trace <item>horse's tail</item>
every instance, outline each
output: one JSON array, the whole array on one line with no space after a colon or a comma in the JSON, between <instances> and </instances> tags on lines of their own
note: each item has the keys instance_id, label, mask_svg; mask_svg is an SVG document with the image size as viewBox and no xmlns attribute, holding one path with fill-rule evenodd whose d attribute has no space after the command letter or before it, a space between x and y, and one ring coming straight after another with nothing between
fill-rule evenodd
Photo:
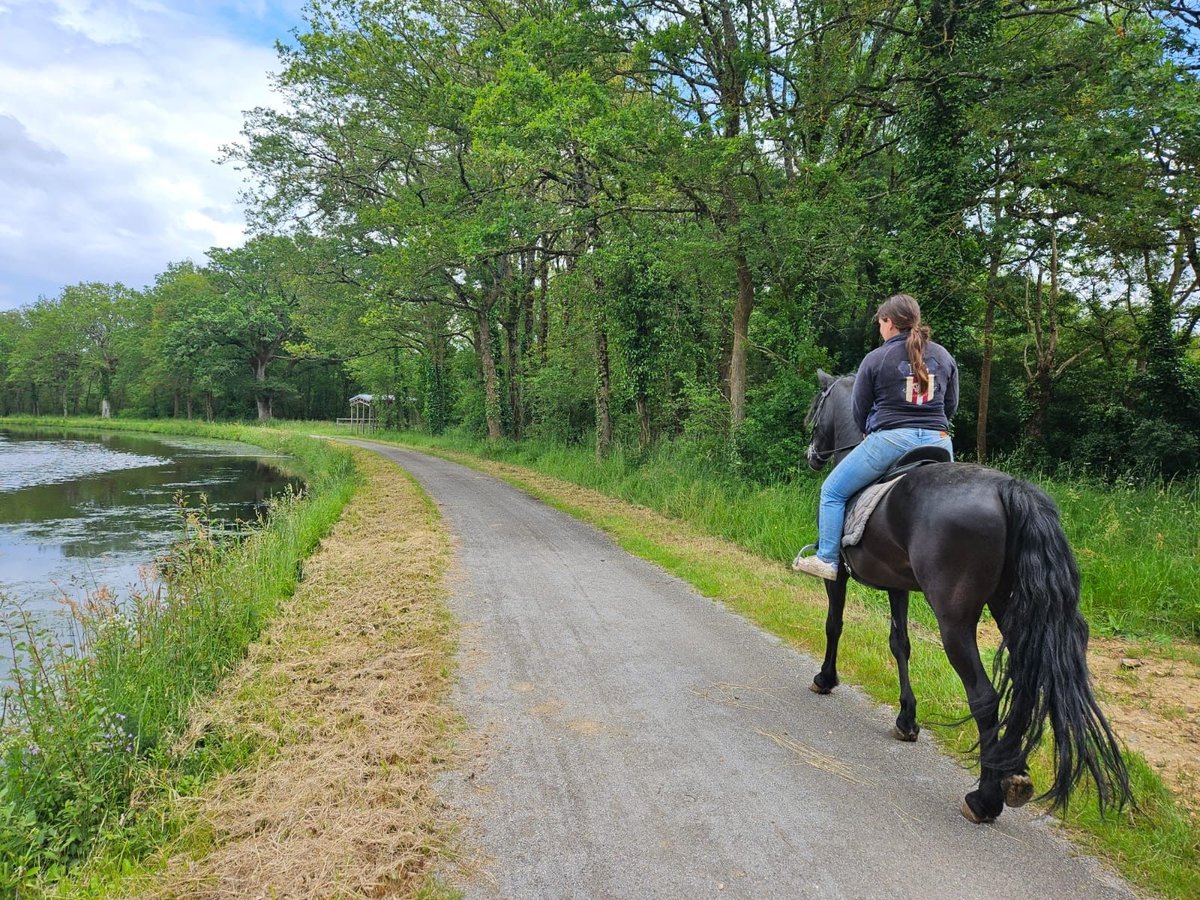
<instances>
[{"instance_id":1,"label":"horse's tail","mask_svg":"<svg viewBox=\"0 0 1200 900\"><path fill-rule=\"evenodd\" d=\"M1013 589L1001 621L1003 640L995 661L995 686L1000 696L999 719L994 760L983 760L1006 772L1023 770L1024 761L1040 741L1048 718L1054 739L1054 777L1052 785L1039 799L1050 798L1054 808L1065 807L1073 787L1088 771L1096 784L1101 811L1107 806L1122 806L1132 799L1128 773L1115 737L1094 696L1086 660L1088 626L1079 611L1080 578L1075 558L1062 527L1055 502L1041 489L1025 481L1008 478L998 489L1007 515L1006 570Z\"/></svg>"}]
</instances>

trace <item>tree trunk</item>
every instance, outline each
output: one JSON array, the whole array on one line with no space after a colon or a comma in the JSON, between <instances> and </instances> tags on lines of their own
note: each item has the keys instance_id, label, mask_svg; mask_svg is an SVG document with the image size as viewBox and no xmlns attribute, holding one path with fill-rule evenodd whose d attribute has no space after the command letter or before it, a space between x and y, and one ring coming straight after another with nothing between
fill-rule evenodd
<instances>
[{"instance_id":1,"label":"tree trunk","mask_svg":"<svg viewBox=\"0 0 1200 900\"><path fill-rule=\"evenodd\" d=\"M1051 372L1047 369L1039 369L1033 379L1028 382L1025 392L1030 411L1025 422L1025 436L1032 443L1040 447L1045 435L1045 425L1052 393L1052 381Z\"/></svg>"},{"instance_id":2,"label":"tree trunk","mask_svg":"<svg viewBox=\"0 0 1200 900\"><path fill-rule=\"evenodd\" d=\"M266 376L269 360L257 356L254 360L255 380L257 388L256 395L257 415L260 422L272 419L272 399L265 391Z\"/></svg>"},{"instance_id":3,"label":"tree trunk","mask_svg":"<svg viewBox=\"0 0 1200 900\"><path fill-rule=\"evenodd\" d=\"M993 360L995 315L997 300L998 278L1001 256L999 250L992 250L987 289L985 315L983 334L983 349L980 372L977 417L976 440L976 461L982 465L986 464L987 456L987 434L990 394L990 384Z\"/></svg>"},{"instance_id":4,"label":"tree trunk","mask_svg":"<svg viewBox=\"0 0 1200 900\"><path fill-rule=\"evenodd\" d=\"M485 413L489 440L498 441L501 437L500 402L499 398L495 360L491 344L491 330L487 310L477 309L477 349L480 359L485 391Z\"/></svg>"},{"instance_id":5,"label":"tree trunk","mask_svg":"<svg viewBox=\"0 0 1200 900\"><path fill-rule=\"evenodd\" d=\"M509 314L503 324L508 388L508 400L511 437L520 440L522 432L522 417L520 395L519 309L517 308L518 298L510 298Z\"/></svg>"},{"instance_id":6,"label":"tree trunk","mask_svg":"<svg viewBox=\"0 0 1200 900\"><path fill-rule=\"evenodd\" d=\"M596 409L596 457L598 462L603 460L610 452L613 434L610 413L611 376L607 334L605 329L601 323L597 323L595 340L597 361L597 382L595 395Z\"/></svg>"},{"instance_id":7,"label":"tree trunk","mask_svg":"<svg viewBox=\"0 0 1200 900\"><path fill-rule=\"evenodd\" d=\"M101 418L107 419L112 417L112 383L114 378L115 360L105 357L106 367L101 371L100 386L100 410Z\"/></svg>"},{"instance_id":8,"label":"tree trunk","mask_svg":"<svg viewBox=\"0 0 1200 900\"><path fill-rule=\"evenodd\" d=\"M425 424L431 435L440 435L446 428L448 416L445 380L445 340L440 330L440 322L433 316L431 307L425 321L427 350L426 395L424 409Z\"/></svg>"},{"instance_id":9,"label":"tree trunk","mask_svg":"<svg viewBox=\"0 0 1200 900\"><path fill-rule=\"evenodd\" d=\"M1032 369L1026 365L1027 381L1025 393L1030 411L1025 422L1025 437L1039 447L1043 444L1048 410L1052 395L1057 359L1058 327L1058 254L1056 232L1057 220L1053 221L1051 232L1050 293L1048 302L1043 298L1042 275L1039 271L1031 309L1027 312L1032 326L1035 344L1035 364Z\"/></svg>"},{"instance_id":10,"label":"tree trunk","mask_svg":"<svg viewBox=\"0 0 1200 900\"><path fill-rule=\"evenodd\" d=\"M518 344L518 389L516 415L515 419L522 433L526 419L529 415L529 408L526 404L525 377L535 344L535 297L537 273L537 261L535 252L529 252L524 259L521 285L522 299L520 338Z\"/></svg>"},{"instance_id":11,"label":"tree trunk","mask_svg":"<svg viewBox=\"0 0 1200 900\"><path fill-rule=\"evenodd\" d=\"M639 429L639 448L644 450L650 443L651 435L648 398L644 393L639 393L635 399Z\"/></svg>"},{"instance_id":12,"label":"tree trunk","mask_svg":"<svg viewBox=\"0 0 1200 900\"><path fill-rule=\"evenodd\" d=\"M731 183L727 181L723 188L724 222L718 227L736 242L734 257L737 277L737 294L733 315L733 332L729 371L729 395L732 428L736 430L744 421L747 371L748 328L755 297L752 275L742 238L738 233L741 211ZM725 121L723 131L724 137L732 141L741 135L742 113L746 98L746 79L740 57L744 49L730 3L721 3L719 32L713 27L714 44L718 42L719 64L713 68L718 75L719 101ZM731 171L727 177L732 179L736 173Z\"/></svg>"},{"instance_id":13,"label":"tree trunk","mask_svg":"<svg viewBox=\"0 0 1200 900\"><path fill-rule=\"evenodd\" d=\"M732 427L738 428L744 420L747 370L748 326L754 303L754 287L748 261L744 252L739 249L735 257L738 281L738 291L733 318L733 342L730 362L729 383Z\"/></svg>"},{"instance_id":14,"label":"tree trunk","mask_svg":"<svg viewBox=\"0 0 1200 900\"><path fill-rule=\"evenodd\" d=\"M980 381L978 399L976 438L976 460L981 466L987 463L987 433L990 393L990 383L993 359L995 300L990 293L987 299L983 335L983 352L980 371Z\"/></svg>"},{"instance_id":15,"label":"tree trunk","mask_svg":"<svg viewBox=\"0 0 1200 900\"><path fill-rule=\"evenodd\" d=\"M522 293L522 316L520 350L522 359L526 358L533 346L535 340L534 331L535 293L538 269L535 254L528 253L523 264Z\"/></svg>"},{"instance_id":16,"label":"tree trunk","mask_svg":"<svg viewBox=\"0 0 1200 900\"><path fill-rule=\"evenodd\" d=\"M540 282L538 291L537 328L537 341L540 360L544 365L547 359L549 323L548 296L548 260L544 258L539 262L538 273Z\"/></svg>"}]
</instances>

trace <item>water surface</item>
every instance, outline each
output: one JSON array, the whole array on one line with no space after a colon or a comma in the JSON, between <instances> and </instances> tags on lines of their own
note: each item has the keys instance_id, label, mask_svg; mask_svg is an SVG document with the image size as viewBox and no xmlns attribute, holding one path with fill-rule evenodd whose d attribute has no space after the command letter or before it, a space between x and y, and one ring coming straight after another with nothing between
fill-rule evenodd
<instances>
[{"instance_id":1,"label":"water surface","mask_svg":"<svg viewBox=\"0 0 1200 900\"><path fill-rule=\"evenodd\" d=\"M121 433L0 430L0 593L19 600L30 610L46 612L60 607L63 594L78 600L101 586L125 597L149 576L148 566L182 534L174 496L180 491L194 507L206 493L213 518L228 523L254 520L272 496L300 483L273 466L280 459L250 444L202 438Z\"/></svg>"}]
</instances>

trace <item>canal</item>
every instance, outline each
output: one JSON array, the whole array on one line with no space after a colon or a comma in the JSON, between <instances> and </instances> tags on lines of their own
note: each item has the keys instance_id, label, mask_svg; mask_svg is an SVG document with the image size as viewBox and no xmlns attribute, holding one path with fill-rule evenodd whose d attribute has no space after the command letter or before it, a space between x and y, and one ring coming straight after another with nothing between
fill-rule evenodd
<instances>
[{"instance_id":1,"label":"canal","mask_svg":"<svg viewBox=\"0 0 1200 900\"><path fill-rule=\"evenodd\" d=\"M112 432L21 431L0 429L0 591L7 605L15 601L41 617L61 608L64 595L78 601L102 586L123 597L153 578L151 563L182 534L176 499L181 493L194 508L205 495L212 519L234 527L238 521L251 522L267 508L269 498L300 483L277 468L280 458L252 445L212 439ZM8 652L0 648L0 670L6 668L2 657Z\"/></svg>"}]
</instances>

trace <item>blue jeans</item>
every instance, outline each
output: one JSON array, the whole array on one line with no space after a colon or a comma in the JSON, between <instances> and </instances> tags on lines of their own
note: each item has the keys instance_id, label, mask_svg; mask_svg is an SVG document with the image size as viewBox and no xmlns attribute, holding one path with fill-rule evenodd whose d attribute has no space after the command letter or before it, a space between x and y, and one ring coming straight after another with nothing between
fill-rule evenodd
<instances>
[{"instance_id":1,"label":"blue jeans","mask_svg":"<svg viewBox=\"0 0 1200 900\"><path fill-rule=\"evenodd\" d=\"M934 445L943 447L953 455L951 439L945 432L922 428L898 428L871 433L833 469L822 485L819 510L819 539L817 557L834 565L838 564L845 517L846 504L853 495L885 473L904 453L918 446Z\"/></svg>"}]
</instances>

